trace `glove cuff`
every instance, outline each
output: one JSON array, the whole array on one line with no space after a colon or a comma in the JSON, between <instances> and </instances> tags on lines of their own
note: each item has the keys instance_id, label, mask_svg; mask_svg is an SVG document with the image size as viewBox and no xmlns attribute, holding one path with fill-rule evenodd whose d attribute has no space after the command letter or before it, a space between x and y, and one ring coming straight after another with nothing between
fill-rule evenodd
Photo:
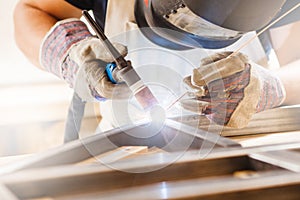
<instances>
[{"instance_id":1,"label":"glove cuff","mask_svg":"<svg viewBox=\"0 0 300 200\"><path fill-rule=\"evenodd\" d=\"M40 62L43 67L48 71L54 74L60 78L65 80L73 88L73 81L78 69L78 65L68 57L68 52L71 46L84 39L84 38L92 36L84 22L80 21L81 20L74 18L58 21L50 30L45 36L41 45L40 52Z\"/></svg>"},{"instance_id":2,"label":"glove cuff","mask_svg":"<svg viewBox=\"0 0 300 200\"><path fill-rule=\"evenodd\" d=\"M276 74L269 71L261 67L260 68L256 68L257 73L259 73L264 80L261 81L261 92L262 90L257 106L256 111L258 112L280 106L284 101L286 97L286 92L283 84L280 79Z\"/></svg>"}]
</instances>

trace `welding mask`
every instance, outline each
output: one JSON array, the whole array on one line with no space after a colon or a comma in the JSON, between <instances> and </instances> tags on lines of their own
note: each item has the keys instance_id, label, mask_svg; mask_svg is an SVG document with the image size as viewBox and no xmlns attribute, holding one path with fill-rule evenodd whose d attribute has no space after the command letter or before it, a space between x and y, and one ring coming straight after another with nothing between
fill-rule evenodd
<instances>
[{"instance_id":1,"label":"welding mask","mask_svg":"<svg viewBox=\"0 0 300 200\"><path fill-rule=\"evenodd\" d=\"M136 21L142 33L151 41L160 46L171 49L178 50L183 50L193 48L201 48L214 49L223 48L232 44L247 32L259 30L268 24L278 13L286 0L135 0L135 15Z\"/></svg>"}]
</instances>

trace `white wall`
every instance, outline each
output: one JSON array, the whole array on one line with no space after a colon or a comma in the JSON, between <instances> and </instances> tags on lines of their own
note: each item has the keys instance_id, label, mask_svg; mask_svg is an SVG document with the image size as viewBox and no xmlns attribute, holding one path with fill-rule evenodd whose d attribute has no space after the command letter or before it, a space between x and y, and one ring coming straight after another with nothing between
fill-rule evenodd
<instances>
[{"instance_id":1,"label":"white wall","mask_svg":"<svg viewBox=\"0 0 300 200\"><path fill-rule=\"evenodd\" d=\"M65 83L54 76L35 67L24 57L15 44L13 33L13 10L17 0L11 0L7 1L1 0L0 3L0 156L23 153L30 153L38 151L60 143L63 131L63 124L59 128L53 123L59 120L63 121L66 117L67 110L72 93L72 91ZM54 127L53 131L49 130Z\"/></svg>"},{"instance_id":2,"label":"white wall","mask_svg":"<svg viewBox=\"0 0 300 200\"><path fill-rule=\"evenodd\" d=\"M38 82L57 81L55 77L47 73L45 73L32 66L30 62L26 59L18 49L15 44L13 34L14 34L13 27L13 10L17 0L12 0L8 1L0 1L0 45L1 43L0 50L0 65L1 69L0 78L0 82L1 86L14 83L14 84L34 82Z\"/></svg>"}]
</instances>

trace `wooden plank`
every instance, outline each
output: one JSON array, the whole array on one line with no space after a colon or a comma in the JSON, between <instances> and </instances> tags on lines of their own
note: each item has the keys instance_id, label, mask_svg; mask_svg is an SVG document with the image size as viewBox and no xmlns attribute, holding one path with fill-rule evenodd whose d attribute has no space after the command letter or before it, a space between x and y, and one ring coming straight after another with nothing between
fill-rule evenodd
<instances>
[{"instance_id":1,"label":"wooden plank","mask_svg":"<svg viewBox=\"0 0 300 200\"><path fill-rule=\"evenodd\" d=\"M142 157L137 157L133 159L127 159L119 163L112 164L108 167L101 165L95 165L87 166L83 165L73 166L65 166L46 168L31 170L26 170L3 177L4 183L10 186L20 197L25 198L41 197L42 195L53 196L60 196L78 193L88 193L98 191L104 192L117 189L163 182L164 181L171 181L186 180L200 178L222 176L236 176L235 172L256 171L259 169L255 166L255 162L250 162L247 156L241 156L210 158L199 159L198 155L193 152L193 159L189 160L178 160L174 163L169 163L167 159L177 158L179 154L169 153L166 155L160 154L152 159ZM264 163L263 165L269 170L273 170L271 165ZM138 170L155 169L146 173ZM127 173L131 171L140 173Z\"/></svg>"},{"instance_id":2,"label":"wooden plank","mask_svg":"<svg viewBox=\"0 0 300 200\"><path fill-rule=\"evenodd\" d=\"M300 130L300 106L291 106L289 107L281 107L268 110L258 113L254 115L249 123L245 128L239 129L224 127L221 130L221 127L217 125L210 122L205 116L201 115L189 115L182 117L176 118L172 118L175 120L194 127L197 127L202 130L210 130L211 132L215 132L220 134L223 136L235 136L256 134L267 133L275 133L291 131Z\"/></svg>"},{"instance_id":3,"label":"wooden plank","mask_svg":"<svg viewBox=\"0 0 300 200\"><path fill-rule=\"evenodd\" d=\"M80 162L76 164L100 163L107 164L118 161L123 159L132 157L141 156L149 151L147 146L124 146L116 149L99 155Z\"/></svg>"},{"instance_id":4,"label":"wooden plank","mask_svg":"<svg viewBox=\"0 0 300 200\"><path fill-rule=\"evenodd\" d=\"M160 148L154 146L148 149L148 153L152 154L157 153L168 153Z\"/></svg>"},{"instance_id":5,"label":"wooden plank","mask_svg":"<svg viewBox=\"0 0 300 200\"><path fill-rule=\"evenodd\" d=\"M300 170L300 154L299 152L284 150L280 150L282 151L274 151L264 152L253 154L250 155L250 157L254 158L254 159L269 163L270 164L282 167L291 171L298 172L299 174Z\"/></svg>"},{"instance_id":6,"label":"wooden plank","mask_svg":"<svg viewBox=\"0 0 300 200\"><path fill-rule=\"evenodd\" d=\"M229 138L237 142L243 146L243 147L258 146L267 145L271 145L289 143L296 143L296 142L300 143L300 131L295 131L291 132L286 132L270 134L258 134L254 135L234 136Z\"/></svg>"},{"instance_id":7,"label":"wooden plank","mask_svg":"<svg viewBox=\"0 0 300 200\"><path fill-rule=\"evenodd\" d=\"M269 133L277 133L291 131L300 130L300 122L299 124L300 116L300 107L296 106L297 107L283 107L272 109L259 113L255 114L250 122L247 127L240 129L235 129L225 128L221 135L225 136L246 135L252 134Z\"/></svg>"},{"instance_id":8,"label":"wooden plank","mask_svg":"<svg viewBox=\"0 0 300 200\"><path fill-rule=\"evenodd\" d=\"M73 199L80 200L113 199L132 200L146 199L144 200L169 199L201 199L216 200L220 199L237 200L243 199L248 200L256 199L261 200L266 200L270 199L274 200L291 199L298 199L300 195L300 174L296 174L283 171L277 171L276 173L272 172L259 172L256 177L241 179L235 177L223 176L219 177L201 178L191 179L180 181L167 181L144 186L139 186L112 191L100 192L67 196L57 199L62 200L69 200Z\"/></svg>"}]
</instances>

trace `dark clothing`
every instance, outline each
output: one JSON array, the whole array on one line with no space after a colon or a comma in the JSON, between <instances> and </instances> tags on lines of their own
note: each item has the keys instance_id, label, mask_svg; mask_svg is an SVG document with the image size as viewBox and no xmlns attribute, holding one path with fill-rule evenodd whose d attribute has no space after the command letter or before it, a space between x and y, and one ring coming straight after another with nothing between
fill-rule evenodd
<instances>
[{"instance_id":1,"label":"dark clothing","mask_svg":"<svg viewBox=\"0 0 300 200\"><path fill-rule=\"evenodd\" d=\"M65 128L64 144L65 143L75 140L79 138L79 133L83 116L84 114L85 106L85 102L84 102L80 99L76 93L74 93L71 105L70 106ZM92 10L94 15L95 19L100 26L104 29L106 12L107 6L107 0L65 0L74 6L83 10Z\"/></svg>"},{"instance_id":2,"label":"dark clothing","mask_svg":"<svg viewBox=\"0 0 300 200\"><path fill-rule=\"evenodd\" d=\"M99 25L103 28L104 28L107 3L108 0L66 0L66 1L75 6L81 9L92 10L96 20ZM300 7L293 11L292 13L285 17L274 25L271 27L276 27L291 23L300 20ZM298 3L300 2L300 0L287 0L281 10L278 14L274 19L276 19Z\"/></svg>"},{"instance_id":3,"label":"dark clothing","mask_svg":"<svg viewBox=\"0 0 300 200\"><path fill-rule=\"evenodd\" d=\"M68 2L74 6L75 6L83 10L92 10L94 15L95 19L100 26L104 29L106 12L107 6L107 0L65 0Z\"/></svg>"}]
</instances>

